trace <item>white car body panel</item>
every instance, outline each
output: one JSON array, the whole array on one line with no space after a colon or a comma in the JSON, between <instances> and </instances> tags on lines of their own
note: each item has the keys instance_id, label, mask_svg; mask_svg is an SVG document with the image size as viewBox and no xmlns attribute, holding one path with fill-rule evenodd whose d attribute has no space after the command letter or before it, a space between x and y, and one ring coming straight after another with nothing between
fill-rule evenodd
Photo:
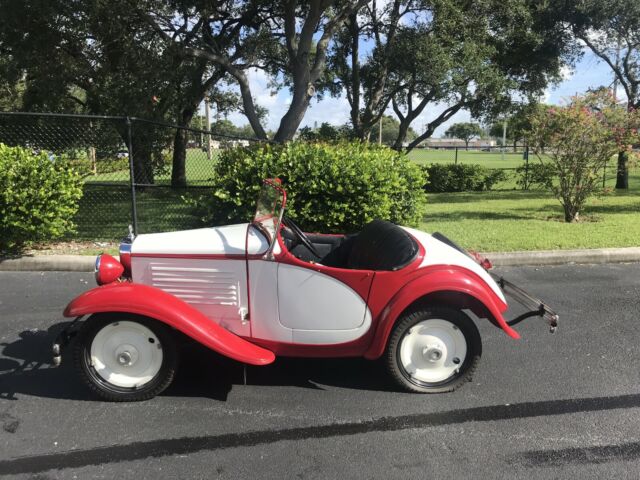
<instances>
[{"instance_id":1,"label":"white car body panel","mask_svg":"<svg viewBox=\"0 0 640 480\"><path fill-rule=\"evenodd\" d=\"M133 255L139 254L202 255L245 255L246 242L248 244L248 253L254 255L266 252L268 244L263 236L247 223L234 225L170 232L138 235L133 243L131 251ZM247 228L249 230L247 239Z\"/></svg>"},{"instance_id":2,"label":"white car body panel","mask_svg":"<svg viewBox=\"0 0 640 480\"><path fill-rule=\"evenodd\" d=\"M259 339L288 343L293 341L293 330L284 326L279 322L278 301L278 263L265 260L248 260L250 299L250 318L252 337Z\"/></svg>"},{"instance_id":3,"label":"white car body panel","mask_svg":"<svg viewBox=\"0 0 640 480\"><path fill-rule=\"evenodd\" d=\"M371 325L371 314L364 300L348 286L336 279L315 270L286 264L278 264L278 290L279 320L281 325L292 330L294 343L313 344L334 344L352 341L364 335Z\"/></svg>"},{"instance_id":4,"label":"white car body panel","mask_svg":"<svg viewBox=\"0 0 640 480\"><path fill-rule=\"evenodd\" d=\"M247 272L245 260L221 259L159 258L133 256L132 261L133 282L153 286L173 295L196 308L217 323L234 333L244 336L250 336L250 323L243 318L248 310L247 287Z\"/></svg>"},{"instance_id":5,"label":"white car body panel","mask_svg":"<svg viewBox=\"0 0 640 480\"><path fill-rule=\"evenodd\" d=\"M466 255L452 247L434 238L428 233L406 227L402 227L408 232L418 241L422 244L425 250L425 256L419 268L435 265L453 265L461 267L471 271L480 277L504 303L507 303L503 293L499 287L486 270L472 259Z\"/></svg>"}]
</instances>

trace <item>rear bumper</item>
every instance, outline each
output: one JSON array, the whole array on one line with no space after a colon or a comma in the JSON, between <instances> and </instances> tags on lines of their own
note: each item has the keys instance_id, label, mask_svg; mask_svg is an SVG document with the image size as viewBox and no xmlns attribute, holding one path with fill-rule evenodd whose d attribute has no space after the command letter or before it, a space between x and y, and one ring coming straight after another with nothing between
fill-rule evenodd
<instances>
[{"instance_id":1,"label":"rear bumper","mask_svg":"<svg viewBox=\"0 0 640 480\"><path fill-rule=\"evenodd\" d=\"M528 311L511 320L506 321L509 326L513 326L528 318L537 316L543 318L549 326L550 332L553 333L557 330L559 315L541 300L531 295L523 289L497 275L491 273L492 277L500 287L506 296L514 300L526 308Z\"/></svg>"}]
</instances>

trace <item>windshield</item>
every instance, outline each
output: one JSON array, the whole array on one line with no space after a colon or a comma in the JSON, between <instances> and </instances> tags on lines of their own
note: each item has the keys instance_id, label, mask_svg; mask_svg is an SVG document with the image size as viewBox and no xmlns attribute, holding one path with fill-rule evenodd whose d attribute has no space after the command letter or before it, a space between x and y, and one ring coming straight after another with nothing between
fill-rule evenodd
<instances>
[{"instance_id":1,"label":"windshield","mask_svg":"<svg viewBox=\"0 0 640 480\"><path fill-rule=\"evenodd\" d=\"M268 179L263 181L263 186L258 198L256 211L253 223L267 238L271 248L273 247L286 202L286 193L280 185L279 180Z\"/></svg>"}]
</instances>

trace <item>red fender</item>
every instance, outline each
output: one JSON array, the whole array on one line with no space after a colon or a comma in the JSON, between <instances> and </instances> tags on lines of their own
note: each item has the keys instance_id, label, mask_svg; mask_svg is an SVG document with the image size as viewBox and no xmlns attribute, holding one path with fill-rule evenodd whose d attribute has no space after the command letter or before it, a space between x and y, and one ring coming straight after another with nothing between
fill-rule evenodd
<instances>
[{"instance_id":1,"label":"red fender","mask_svg":"<svg viewBox=\"0 0 640 480\"><path fill-rule=\"evenodd\" d=\"M80 295L70 302L62 314L66 317L77 317L89 314L108 312L123 312L141 315L156 319L178 330L214 351L240 362L253 365L264 365L272 363L275 359L274 353L247 341L221 327L196 309L178 298L157 288L142 284L125 282L110 284L95 288Z\"/></svg>"},{"instance_id":2,"label":"red fender","mask_svg":"<svg viewBox=\"0 0 640 480\"><path fill-rule=\"evenodd\" d=\"M417 300L431 293L451 291L466 294L480 301L488 310L494 318L498 326L509 336L517 340L521 336L511 327L507 323L502 314L508 307L480 277L468 270L452 266L444 266L427 273L406 284L389 302L382 311L375 335L371 345L364 356L369 359L379 358L384 352L388 338L395 323L404 310Z\"/></svg>"}]
</instances>

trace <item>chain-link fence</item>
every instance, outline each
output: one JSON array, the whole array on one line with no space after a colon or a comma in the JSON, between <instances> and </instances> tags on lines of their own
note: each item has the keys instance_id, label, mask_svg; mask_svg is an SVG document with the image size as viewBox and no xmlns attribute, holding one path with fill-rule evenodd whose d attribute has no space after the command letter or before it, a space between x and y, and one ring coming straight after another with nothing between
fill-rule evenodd
<instances>
[{"instance_id":1,"label":"chain-link fence","mask_svg":"<svg viewBox=\"0 0 640 480\"><path fill-rule=\"evenodd\" d=\"M211 189L215 161L222 149L239 145L248 145L256 140L238 138L203 130L187 128L135 118L106 116L18 113L0 113L0 143L28 148L36 152L46 152L53 159L63 159L83 177L83 194L75 220L77 227L74 240L118 240L126 234L128 225L132 224L138 233L184 229L201 226L191 200Z\"/></svg>"}]
</instances>

